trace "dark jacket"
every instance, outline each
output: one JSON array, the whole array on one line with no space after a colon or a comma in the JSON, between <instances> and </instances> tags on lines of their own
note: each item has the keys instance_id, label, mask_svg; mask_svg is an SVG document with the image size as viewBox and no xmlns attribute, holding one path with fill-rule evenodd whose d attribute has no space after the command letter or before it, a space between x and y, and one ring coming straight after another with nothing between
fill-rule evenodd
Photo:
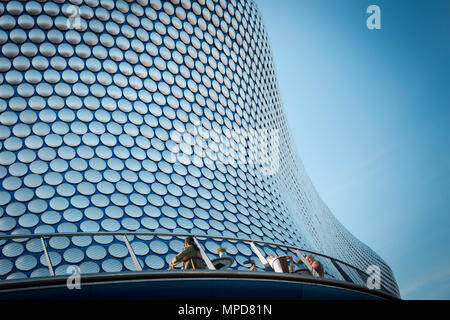
<instances>
[{"instance_id":1,"label":"dark jacket","mask_svg":"<svg viewBox=\"0 0 450 320\"><path fill-rule=\"evenodd\" d=\"M201 255L198 249L197 249L192 245L190 245L186 247L179 253L174 257L171 263L175 265L181 262L184 262L183 267L183 269L187 270L190 269L205 269L206 266L201 257ZM194 266L191 265L193 264Z\"/></svg>"}]
</instances>

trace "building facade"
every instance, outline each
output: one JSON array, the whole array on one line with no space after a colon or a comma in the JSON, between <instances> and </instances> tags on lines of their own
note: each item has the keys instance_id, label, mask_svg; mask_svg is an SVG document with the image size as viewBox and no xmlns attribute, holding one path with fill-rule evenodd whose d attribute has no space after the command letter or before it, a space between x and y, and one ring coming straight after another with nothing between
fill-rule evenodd
<instances>
[{"instance_id":1,"label":"building facade","mask_svg":"<svg viewBox=\"0 0 450 320\"><path fill-rule=\"evenodd\" d=\"M370 264L380 266L383 286L394 295L399 295L392 271L378 255L354 237L337 221L318 195L304 169L292 143L280 97L268 37L256 5L252 0L173 0L169 1L56 0L52 1L0 1L0 232L6 235L28 234L118 232L155 232L203 234L258 240L296 246L338 258L365 271ZM49 276L48 257L56 275L68 274L68 266L77 265L85 273L133 271L135 267L122 237L110 235L53 237L45 242L46 256L40 239L0 240L0 280ZM127 238L143 270L163 270L184 245L180 237L135 235ZM213 257L218 244L223 245L235 260L232 269L248 269L244 262L254 255L242 242L206 240L203 245L208 255ZM365 284L354 270L336 267L332 262L323 260L329 277L342 280L342 271L356 283ZM264 254L281 255L287 252L268 246L260 246Z\"/></svg>"}]
</instances>

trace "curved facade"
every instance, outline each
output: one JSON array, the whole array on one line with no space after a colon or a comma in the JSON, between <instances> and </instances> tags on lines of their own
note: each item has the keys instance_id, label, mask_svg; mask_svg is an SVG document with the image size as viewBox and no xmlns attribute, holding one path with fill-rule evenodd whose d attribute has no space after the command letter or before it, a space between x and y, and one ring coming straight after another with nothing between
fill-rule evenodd
<instances>
[{"instance_id":1,"label":"curved facade","mask_svg":"<svg viewBox=\"0 0 450 320\"><path fill-rule=\"evenodd\" d=\"M56 1L0 2L0 232L7 234L120 231L171 232L227 236L289 244L324 253L345 261L363 270L374 263L382 268L382 284L392 293L398 295L398 289L391 270L372 250L353 237L334 217L319 197L304 170L293 146L282 107L268 38L254 1L231 0L114 1L110 0ZM84 273L136 270L123 239L113 236L61 237L48 240L46 246L55 274L66 274L68 265L78 265ZM0 280L48 276L47 262L39 239L1 241ZM163 270L184 244L176 237L129 236L129 242L143 269ZM226 247L235 260L233 268L246 269L243 263L253 254L247 246L229 241L208 241L203 246L212 258L219 243ZM323 261L330 276L340 280L342 276L333 264ZM284 254L281 250L267 246L260 248L267 254ZM345 271L355 283L362 280L350 270Z\"/></svg>"}]
</instances>

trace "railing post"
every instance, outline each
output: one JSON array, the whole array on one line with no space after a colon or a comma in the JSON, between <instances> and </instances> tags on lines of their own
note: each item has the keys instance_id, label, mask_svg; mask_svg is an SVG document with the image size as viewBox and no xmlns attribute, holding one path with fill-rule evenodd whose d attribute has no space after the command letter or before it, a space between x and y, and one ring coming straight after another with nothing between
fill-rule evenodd
<instances>
[{"instance_id":1,"label":"railing post","mask_svg":"<svg viewBox=\"0 0 450 320\"><path fill-rule=\"evenodd\" d=\"M50 275L53 276L55 275L52 267L51 263L46 247L43 237L40 237L41 242L45 256Z\"/></svg>"},{"instance_id":2,"label":"railing post","mask_svg":"<svg viewBox=\"0 0 450 320\"><path fill-rule=\"evenodd\" d=\"M346 281L351 283L355 283L351 278L345 271L337 262L332 259L330 259L331 262L338 272L344 279Z\"/></svg>"},{"instance_id":3,"label":"railing post","mask_svg":"<svg viewBox=\"0 0 450 320\"><path fill-rule=\"evenodd\" d=\"M142 267L141 267L129 242L126 235L124 233L123 237L128 250L133 261L137 271L142 271Z\"/></svg>"},{"instance_id":4,"label":"railing post","mask_svg":"<svg viewBox=\"0 0 450 320\"><path fill-rule=\"evenodd\" d=\"M259 259L261 263L265 266L269 263L268 262L265 257L264 257L256 246L253 241L249 243L253 251Z\"/></svg>"},{"instance_id":5,"label":"railing post","mask_svg":"<svg viewBox=\"0 0 450 320\"><path fill-rule=\"evenodd\" d=\"M367 280L369 276L369 275L366 274L361 272L361 271L356 269L355 271L357 276L361 281L361 285L367 285Z\"/></svg>"},{"instance_id":6,"label":"railing post","mask_svg":"<svg viewBox=\"0 0 450 320\"><path fill-rule=\"evenodd\" d=\"M194 241L196 244L201 254L202 258L205 262L209 270L216 270L216 269L204 251L202 247L197 240L196 237L193 237Z\"/></svg>"}]
</instances>

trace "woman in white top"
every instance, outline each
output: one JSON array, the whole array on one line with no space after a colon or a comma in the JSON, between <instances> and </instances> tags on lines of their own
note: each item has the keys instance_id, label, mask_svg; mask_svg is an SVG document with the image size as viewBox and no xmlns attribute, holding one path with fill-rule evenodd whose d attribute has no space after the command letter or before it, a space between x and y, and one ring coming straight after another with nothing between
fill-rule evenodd
<instances>
[{"instance_id":1,"label":"woman in white top","mask_svg":"<svg viewBox=\"0 0 450 320\"><path fill-rule=\"evenodd\" d=\"M267 258L267 260L270 265L275 272L283 273L283 272L280 261L272 255L269 255Z\"/></svg>"}]
</instances>

